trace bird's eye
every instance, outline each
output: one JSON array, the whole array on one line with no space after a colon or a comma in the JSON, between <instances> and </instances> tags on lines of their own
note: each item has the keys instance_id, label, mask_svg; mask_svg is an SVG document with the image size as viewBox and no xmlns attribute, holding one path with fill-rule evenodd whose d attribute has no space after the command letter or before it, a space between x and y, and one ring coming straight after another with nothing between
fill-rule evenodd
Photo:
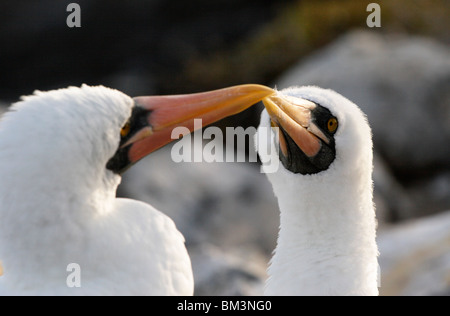
<instances>
[{"instance_id":1,"label":"bird's eye","mask_svg":"<svg viewBox=\"0 0 450 316\"><path fill-rule=\"evenodd\" d=\"M126 137L130 132L131 126L129 122L127 122L122 128L120 132L120 133L122 137Z\"/></svg>"},{"instance_id":2,"label":"bird's eye","mask_svg":"<svg viewBox=\"0 0 450 316\"><path fill-rule=\"evenodd\" d=\"M332 118L328 120L327 124L327 128L330 133L332 133L336 132L336 131L338 127L338 122L336 118Z\"/></svg>"}]
</instances>

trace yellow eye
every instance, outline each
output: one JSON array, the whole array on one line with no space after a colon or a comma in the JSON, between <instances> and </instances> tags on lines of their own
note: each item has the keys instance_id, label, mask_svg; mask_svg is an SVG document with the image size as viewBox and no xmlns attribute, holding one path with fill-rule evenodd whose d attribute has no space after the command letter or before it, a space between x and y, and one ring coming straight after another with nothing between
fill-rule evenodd
<instances>
[{"instance_id":1,"label":"yellow eye","mask_svg":"<svg viewBox=\"0 0 450 316\"><path fill-rule=\"evenodd\" d=\"M338 122L336 118L332 118L328 120L327 124L327 128L330 133L334 133L337 130L338 126Z\"/></svg>"},{"instance_id":2,"label":"yellow eye","mask_svg":"<svg viewBox=\"0 0 450 316\"><path fill-rule=\"evenodd\" d=\"M120 133L122 137L126 137L129 134L131 127L129 122L127 122L122 128L120 132Z\"/></svg>"}]
</instances>

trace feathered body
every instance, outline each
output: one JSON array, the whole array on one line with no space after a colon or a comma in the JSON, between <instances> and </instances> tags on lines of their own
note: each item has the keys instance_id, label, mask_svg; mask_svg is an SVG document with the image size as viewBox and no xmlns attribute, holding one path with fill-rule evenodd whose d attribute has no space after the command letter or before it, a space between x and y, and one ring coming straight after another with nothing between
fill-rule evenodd
<instances>
[{"instance_id":1,"label":"feathered body","mask_svg":"<svg viewBox=\"0 0 450 316\"><path fill-rule=\"evenodd\" d=\"M5 274L0 277L0 294L17 295L191 295L193 291L193 280L190 260L185 247L183 237L176 228L172 220L150 206L140 202L115 197L121 177L105 167L119 146L121 128L130 116L134 102L131 98L118 91L102 87L90 87L85 85L80 88L75 87L48 92L38 92L13 105L0 121L0 256ZM66 282L70 273L66 270L69 263L78 263L81 269L81 288L69 288Z\"/></svg>"},{"instance_id":2,"label":"feathered body","mask_svg":"<svg viewBox=\"0 0 450 316\"><path fill-rule=\"evenodd\" d=\"M276 172L267 174L279 202L280 214L280 228L277 246L268 271L269 277L266 287L266 295L377 295L378 250L375 239L376 231L376 222L373 202L372 163L372 148L371 131L365 116L356 105L335 92L314 87L303 87L284 90L278 93L283 95L306 99L329 109L340 122L339 128L334 136L336 147L336 158L327 170L315 174L305 175L292 173L281 165ZM270 128L270 117L264 110L259 128ZM273 132L271 138L263 140L277 146ZM257 137L268 134L260 131Z\"/></svg>"}]
</instances>

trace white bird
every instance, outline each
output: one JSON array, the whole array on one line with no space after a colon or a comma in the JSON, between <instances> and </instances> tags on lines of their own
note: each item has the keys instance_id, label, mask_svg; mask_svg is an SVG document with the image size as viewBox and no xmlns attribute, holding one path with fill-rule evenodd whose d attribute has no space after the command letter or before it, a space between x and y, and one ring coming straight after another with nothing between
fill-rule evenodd
<instances>
[{"instance_id":1,"label":"white bird","mask_svg":"<svg viewBox=\"0 0 450 316\"><path fill-rule=\"evenodd\" d=\"M172 220L149 205L137 201L115 198L116 190L121 180L120 174L143 157L172 140L170 131L177 126L185 126L193 130L193 118L202 118L205 125L247 108L273 92L267 88L251 85L239 86L195 95L142 97L133 99L118 91L103 87L91 87L84 85L80 88L75 87L47 92L36 92L13 105L0 121L0 260L0 295L192 295L194 288L191 264L181 233L177 230Z\"/></svg>"},{"instance_id":2,"label":"white bird","mask_svg":"<svg viewBox=\"0 0 450 316\"><path fill-rule=\"evenodd\" d=\"M277 197L280 210L280 229L276 248L268 269L269 278L266 283L265 294L270 295L378 295L378 271L376 235L376 221L373 201L372 162L372 142L371 131L366 117L356 105L336 92L315 87L290 87L262 100L265 105L257 135L257 143L280 149L271 153L272 158L281 160L281 164L276 172L263 165ZM268 161L268 157L260 157L264 161Z\"/></svg>"}]
</instances>

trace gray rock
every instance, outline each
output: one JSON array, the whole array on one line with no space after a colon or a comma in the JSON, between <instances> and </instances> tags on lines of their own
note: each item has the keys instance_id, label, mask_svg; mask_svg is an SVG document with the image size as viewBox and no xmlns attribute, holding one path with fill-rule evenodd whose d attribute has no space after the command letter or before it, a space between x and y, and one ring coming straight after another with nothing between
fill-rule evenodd
<instances>
[{"instance_id":1,"label":"gray rock","mask_svg":"<svg viewBox=\"0 0 450 316\"><path fill-rule=\"evenodd\" d=\"M441 214L391 227L379 232L378 242L380 253L380 263L382 275L380 294L385 295L439 295L449 293L450 289L450 211Z\"/></svg>"},{"instance_id":2,"label":"gray rock","mask_svg":"<svg viewBox=\"0 0 450 316\"><path fill-rule=\"evenodd\" d=\"M189 249L189 253L191 257L193 268L195 284L195 295L200 296L257 296L263 294L266 276L267 258L259 253L255 252L254 248L246 249L231 249L224 251L217 247L207 244Z\"/></svg>"},{"instance_id":3,"label":"gray rock","mask_svg":"<svg viewBox=\"0 0 450 316\"><path fill-rule=\"evenodd\" d=\"M374 170L373 174L374 188L374 202L376 206L376 213L379 226L381 226L388 222L391 222L403 218L409 218L414 216L417 212L417 208L412 198L407 190L396 180L387 164L382 157L375 152L374 155Z\"/></svg>"},{"instance_id":4,"label":"gray rock","mask_svg":"<svg viewBox=\"0 0 450 316\"><path fill-rule=\"evenodd\" d=\"M445 209L450 206L450 171L444 171L439 173L432 175L425 182L416 182L411 184L408 189L409 193L418 209L418 214L422 216L429 214L434 210Z\"/></svg>"},{"instance_id":5,"label":"gray rock","mask_svg":"<svg viewBox=\"0 0 450 316\"><path fill-rule=\"evenodd\" d=\"M7 111L9 106L11 105L5 102L0 101L0 119L2 115Z\"/></svg>"}]
</instances>

